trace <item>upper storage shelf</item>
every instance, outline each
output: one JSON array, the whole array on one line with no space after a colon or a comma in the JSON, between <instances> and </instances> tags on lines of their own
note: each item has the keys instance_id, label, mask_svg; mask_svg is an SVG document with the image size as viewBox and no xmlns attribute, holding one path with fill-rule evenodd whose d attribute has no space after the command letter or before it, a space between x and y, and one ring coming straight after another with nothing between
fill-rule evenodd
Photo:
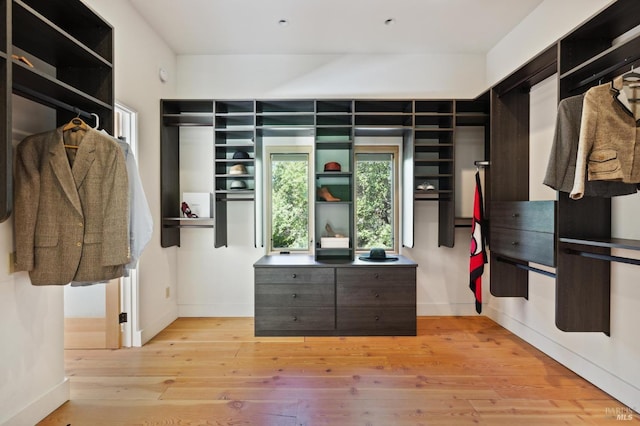
<instances>
[{"instance_id":1,"label":"upper storage shelf","mask_svg":"<svg viewBox=\"0 0 640 426\"><path fill-rule=\"evenodd\" d=\"M39 57L45 56L45 50L52 45L46 38L52 34L48 32L41 34L37 33L31 25L38 25L38 27L45 28L35 21L42 21L46 25L56 28L79 44L83 45L110 64L113 62L113 28L92 10L80 1L56 0L13 0L13 19L14 37L17 29L29 30L34 33L34 37L39 41L33 45L34 49L31 53ZM59 46L55 45L54 50L62 52ZM35 18L28 16L32 14Z\"/></svg>"},{"instance_id":2,"label":"upper storage shelf","mask_svg":"<svg viewBox=\"0 0 640 426\"><path fill-rule=\"evenodd\" d=\"M0 0L0 57L3 104L0 112L4 145L0 149L0 161L7 170L1 173L0 189L0 221L8 217L12 203L10 195L12 191L11 176L12 169L10 99L12 93L55 109L57 126L78 115L91 121L96 114L101 128L109 132L113 132L114 93L113 88L113 28L80 0ZM11 57L12 53L24 57L27 61L21 61Z\"/></svg>"},{"instance_id":3,"label":"upper storage shelf","mask_svg":"<svg viewBox=\"0 0 640 426\"><path fill-rule=\"evenodd\" d=\"M640 14L640 2L633 0L618 0L614 7L609 7L564 38L560 40L560 58L561 98L586 91L588 88L607 81L629 69L640 61L640 33L638 29L637 18Z\"/></svg>"},{"instance_id":4,"label":"upper storage shelf","mask_svg":"<svg viewBox=\"0 0 640 426\"><path fill-rule=\"evenodd\" d=\"M413 102L409 100L364 100L360 101L355 101L355 118L354 129L355 135L361 136L403 135L404 132L412 130L413 126Z\"/></svg>"}]
</instances>

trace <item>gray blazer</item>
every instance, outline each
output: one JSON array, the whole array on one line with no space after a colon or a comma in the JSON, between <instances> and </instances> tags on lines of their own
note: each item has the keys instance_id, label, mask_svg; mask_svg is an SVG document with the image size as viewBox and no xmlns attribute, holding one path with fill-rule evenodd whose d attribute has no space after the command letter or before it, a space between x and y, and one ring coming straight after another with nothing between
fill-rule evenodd
<instances>
[{"instance_id":1,"label":"gray blazer","mask_svg":"<svg viewBox=\"0 0 640 426\"><path fill-rule=\"evenodd\" d=\"M558 191L570 193L574 184L576 163L582 116L584 94L562 99L558 105L554 138L543 183L548 186ZM636 193L636 185L614 181L585 181L584 186L584 196L610 197Z\"/></svg>"},{"instance_id":2,"label":"gray blazer","mask_svg":"<svg viewBox=\"0 0 640 426\"><path fill-rule=\"evenodd\" d=\"M71 131L64 132L59 128L52 131L26 137L16 148L14 196L14 231L16 247L16 263L19 270L28 271L33 285L64 285L72 281L102 281L122 276L124 264L129 261L128 228L128 181L124 156L116 142L89 128L82 137L71 167L64 145Z\"/></svg>"}]
</instances>

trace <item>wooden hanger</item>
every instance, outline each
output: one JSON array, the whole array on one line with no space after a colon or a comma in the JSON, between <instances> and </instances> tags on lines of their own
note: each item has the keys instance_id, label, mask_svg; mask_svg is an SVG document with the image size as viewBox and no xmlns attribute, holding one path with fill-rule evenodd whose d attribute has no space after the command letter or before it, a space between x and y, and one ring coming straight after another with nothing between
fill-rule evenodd
<instances>
[{"instance_id":1,"label":"wooden hanger","mask_svg":"<svg viewBox=\"0 0 640 426\"><path fill-rule=\"evenodd\" d=\"M77 132L79 130L87 131L89 128L87 124L83 120L78 117L75 117L62 128L63 132L70 130L73 132ZM64 144L64 148L76 149L80 147L75 145L70 145Z\"/></svg>"},{"instance_id":2,"label":"wooden hanger","mask_svg":"<svg viewBox=\"0 0 640 426\"><path fill-rule=\"evenodd\" d=\"M89 128L87 124L81 119L78 117L76 117L66 124L65 125L62 130L65 131L71 130L73 131L82 130L86 131Z\"/></svg>"}]
</instances>

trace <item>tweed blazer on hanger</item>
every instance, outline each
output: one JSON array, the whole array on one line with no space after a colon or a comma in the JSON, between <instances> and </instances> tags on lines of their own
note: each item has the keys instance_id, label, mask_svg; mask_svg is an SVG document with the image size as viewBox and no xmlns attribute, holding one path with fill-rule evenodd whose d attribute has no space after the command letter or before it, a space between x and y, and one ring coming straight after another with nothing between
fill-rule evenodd
<instances>
[{"instance_id":1,"label":"tweed blazer on hanger","mask_svg":"<svg viewBox=\"0 0 640 426\"><path fill-rule=\"evenodd\" d=\"M570 196L574 199L582 198L584 194L584 187L585 175L590 180L606 180L621 181L627 183L640 183L640 121L634 114L634 109L638 108L637 113L640 117L640 105L632 105L623 89L623 82L622 77L618 77L610 83L593 87L587 91L584 99L579 142L578 145L574 183Z\"/></svg>"},{"instance_id":2,"label":"tweed blazer on hanger","mask_svg":"<svg viewBox=\"0 0 640 426\"><path fill-rule=\"evenodd\" d=\"M124 156L116 142L93 129L86 130L80 142L72 166L68 158L64 145L72 130L64 132L61 128L27 137L16 148L14 196L14 229L16 249L16 262L18 270L28 271L33 285L64 285L72 281L102 281L122 276L124 264L129 261L128 210L128 181Z\"/></svg>"}]
</instances>

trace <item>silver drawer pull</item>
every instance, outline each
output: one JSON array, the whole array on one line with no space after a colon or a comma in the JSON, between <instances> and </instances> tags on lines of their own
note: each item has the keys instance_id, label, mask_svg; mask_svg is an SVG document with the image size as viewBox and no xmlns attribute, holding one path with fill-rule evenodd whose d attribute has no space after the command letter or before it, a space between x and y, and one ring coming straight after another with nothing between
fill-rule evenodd
<instances>
[{"instance_id":1,"label":"silver drawer pull","mask_svg":"<svg viewBox=\"0 0 640 426\"><path fill-rule=\"evenodd\" d=\"M295 294L292 294L292 298L297 298L297 294L293 293Z\"/></svg>"},{"instance_id":2,"label":"silver drawer pull","mask_svg":"<svg viewBox=\"0 0 640 426\"><path fill-rule=\"evenodd\" d=\"M298 320L297 316L294 316L292 319L294 322Z\"/></svg>"},{"instance_id":3,"label":"silver drawer pull","mask_svg":"<svg viewBox=\"0 0 640 426\"><path fill-rule=\"evenodd\" d=\"M518 246L519 244L519 242L518 241L515 241L511 242L511 245L514 246Z\"/></svg>"},{"instance_id":4,"label":"silver drawer pull","mask_svg":"<svg viewBox=\"0 0 640 426\"><path fill-rule=\"evenodd\" d=\"M375 298L379 298L379 294L377 292L375 295Z\"/></svg>"},{"instance_id":5,"label":"silver drawer pull","mask_svg":"<svg viewBox=\"0 0 640 426\"><path fill-rule=\"evenodd\" d=\"M379 278L379 274L378 273L374 273L374 278L378 279Z\"/></svg>"},{"instance_id":6,"label":"silver drawer pull","mask_svg":"<svg viewBox=\"0 0 640 426\"><path fill-rule=\"evenodd\" d=\"M520 216L520 214L518 213L514 213L513 212L512 217L516 218Z\"/></svg>"},{"instance_id":7,"label":"silver drawer pull","mask_svg":"<svg viewBox=\"0 0 640 426\"><path fill-rule=\"evenodd\" d=\"M296 273L292 274L292 278L296 278L298 276L295 274Z\"/></svg>"},{"instance_id":8,"label":"silver drawer pull","mask_svg":"<svg viewBox=\"0 0 640 426\"><path fill-rule=\"evenodd\" d=\"M379 321L380 317L379 316L375 316L375 320L378 321Z\"/></svg>"}]
</instances>

